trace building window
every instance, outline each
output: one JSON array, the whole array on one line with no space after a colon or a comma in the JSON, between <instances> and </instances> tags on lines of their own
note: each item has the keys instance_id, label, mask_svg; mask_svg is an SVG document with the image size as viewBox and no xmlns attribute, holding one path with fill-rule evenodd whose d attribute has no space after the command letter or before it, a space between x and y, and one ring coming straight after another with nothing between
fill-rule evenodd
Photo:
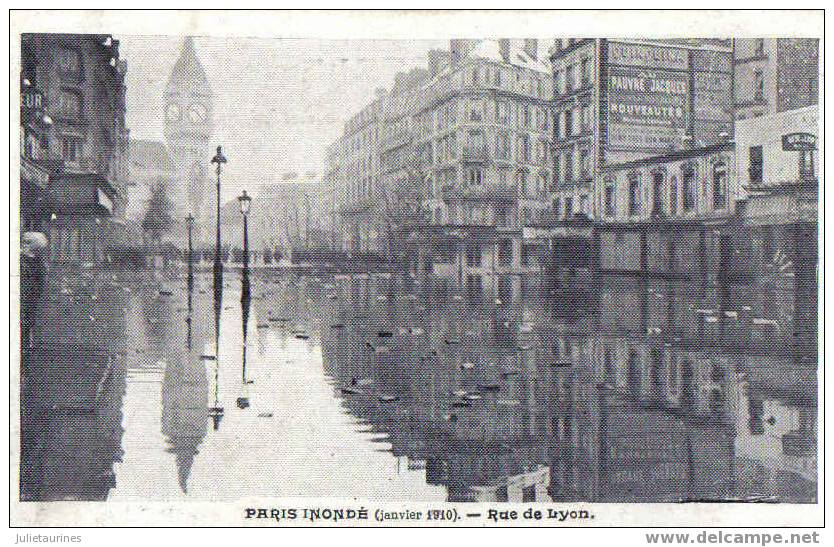
<instances>
[{"instance_id":1,"label":"building window","mask_svg":"<svg viewBox=\"0 0 834 547\"><path fill-rule=\"evenodd\" d=\"M670 188L669 197L669 214L673 216L677 215L678 199L678 184L676 176L671 176L670 181L669 190Z\"/></svg>"},{"instance_id":2,"label":"building window","mask_svg":"<svg viewBox=\"0 0 834 547\"><path fill-rule=\"evenodd\" d=\"M590 150L584 149L580 151L580 160L581 180L587 180L591 178L591 157Z\"/></svg>"},{"instance_id":3,"label":"building window","mask_svg":"<svg viewBox=\"0 0 834 547\"><path fill-rule=\"evenodd\" d=\"M81 159L82 155L83 143L82 138L66 136L62 140L62 159L67 162L72 163L78 163Z\"/></svg>"},{"instance_id":4,"label":"building window","mask_svg":"<svg viewBox=\"0 0 834 547\"><path fill-rule=\"evenodd\" d=\"M561 139L560 129L561 130L560 118L562 118L558 112L553 115L553 135L554 139Z\"/></svg>"},{"instance_id":5,"label":"building window","mask_svg":"<svg viewBox=\"0 0 834 547\"><path fill-rule=\"evenodd\" d=\"M530 147L529 138L526 134L519 136L518 145L518 150L517 161L520 163L530 163Z\"/></svg>"},{"instance_id":6,"label":"building window","mask_svg":"<svg viewBox=\"0 0 834 547\"><path fill-rule=\"evenodd\" d=\"M568 92L572 91L574 87L575 77L575 65L569 65L566 70L565 83L565 91Z\"/></svg>"},{"instance_id":7,"label":"building window","mask_svg":"<svg viewBox=\"0 0 834 547\"><path fill-rule=\"evenodd\" d=\"M689 212L694 210L696 201L696 192L697 190L695 180L695 170L691 167L686 167L682 173L683 195L683 212Z\"/></svg>"},{"instance_id":8,"label":"building window","mask_svg":"<svg viewBox=\"0 0 834 547\"><path fill-rule=\"evenodd\" d=\"M509 122L509 104L503 101L496 102L496 116L498 123L507 125Z\"/></svg>"},{"instance_id":9,"label":"building window","mask_svg":"<svg viewBox=\"0 0 834 547\"><path fill-rule=\"evenodd\" d=\"M564 137L569 138L573 133L573 114L571 109L564 111Z\"/></svg>"},{"instance_id":10,"label":"building window","mask_svg":"<svg viewBox=\"0 0 834 547\"><path fill-rule=\"evenodd\" d=\"M814 159L814 150L803 150L799 152L799 171L800 179L805 180L812 180L815 178Z\"/></svg>"},{"instance_id":11,"label":"building window","mask_svg":"<svg viewBox=\"0 0 834 547\"><path fill-rule=\"evenodd\" d=\"M573 154L571 150L567 150L565 153L565 165L564 180L567 182L572 182L574 178L574 169Z\"/></svg>"},{"instance_id":12,"label":"building window","mask_svg":"<svg viewBox=\"0 0 834 547\"><path fill-rule=\"evenodd\" d=\"M590 204L589 196L586 194L581 194L580 197L580 212L589 216L590 212L589 202Z\"/></svg>"},{"instance_id":13,"label":"building window","mask_svg":"<svg viewBox=\"0 0 834 547\"><path fill-rule=\"evenodd\" d=\"M561 200L558 198L554 198L552 208L554 218L560 218L561 214Z\"/></svg>"},{"instance_id":14,"label":"building window","mask_svg":"<svg viewBox=\"0 0 834 547\"><path fill-rule=\"evenodd\" d=\"M471 168L466 170L465 175L465 182L467 186L477 186L482 183L483 175L481 168Z\"/></svg>"},{"instance_id":15,"label":"building window","mask_svg":"<svg viewBox=\"0 0 834 547\"><path fill-rule=\"evenodd\" d=\"M765 53L764 52L764 48L765 44L764 39L755 39L754 50L754 57L764 57Z\"/></svg>"},{"instance_id":16,"label":"building window","mask_svg":"<svg viewBox=\"0 0 834 547\"><path fill-rule=\"evenodd\" d=\"M610 184L605 187L604 201L605 205L605 213L606 217L611 218L616 217L616 190L614 184Z\"/></svg>"},{"instance_id":17,"label":"building window","mask_svg":"<svg viewBox=\"0 0 834 547\"><path fill-rule=\"evenodd\" d=\"M570 219L573 215L573 197L565 197L564 202L564 208L565 218Z\"/></svg>"},{"instance_id":18,"label":"building window","mask_svg":"<svg viewBox=\"0 0 834 547\"><path fill-rule=\"evenodd\" d=\"M467 247L466 255L467 265L470 266L481 266L481 257L482 255L480 245L474 244Z\"/></svg>"},{"instance_id":19,"label":"building window","mask_svg":"<svg viewBox=\"0 0 834 547\"><path fill-rule=\"evenodd\" d=\"M500 159L505 159L505 160L510 158L510 143L509 134L505 131L499 131L496 135L496 157Z\"/></svg>"},{"instance_id":20,"label":"building window","mask_svg":"<svg viewBox=\"0 0 834 547\"><path fill-rule=\"evenodd\" d=\"M764 87L765 87L763 74L763 70L756 70L754 73L754 89L753 87L754 99L756 101L764 101Z\"/></svg>"},{"instance_id":21,"label":"building window","mask_svg":"<svg viewBox=\"0 0 834 547\"><path fill-rule=\"evenodd\" d=\"M640 178L638 173L631 173L628 175L629 201L629 216L635 216L639 215L641 210L640 187Z\"/></svg>"},{"instance_id":22,"label":"building window","mask_svg":"<svg viewBox=\"0 0 834 547\"><path fill-rule=\"evenodd\" d=\"M554 95L558 96L558 95L562 94L563 78L563 74L561 70L559 70L554 73Z\"/></svg>"},{"instance_id":23,"label":"building window","mask_svg":"<svg viewBox=\"0 0 834 547\"><path fill-rule=\"evenodd\" d=\"M652 216L658 216L663 214L663 199L664 173L661 171L652 172Z\"/></svg>"},{"instance_id":24,"label":"building window","mask_svg":"<svg viewBox=\"0 0 834 547\"><path fill-rule=\"evenodd\" d=\"M76 119L80 118L82 110L82 101L81 96L78 92L66 90L60 90L58 94L58 98L56 107L59 114L65 118Z\"/></svg>"},{"instance_id":25,"label":"building window","mask_svg":"<svg viewBox=\"0 0 834 547\"><path fill-rule=\"evenodd\" d=\"M499 243L498 254L499 264L502 266L507 266L511 265L512 261L512 242L508 240L504 240Z\"/></svg>"},{"instance_id":26,"label":"building window","mask_svg":"<svg viewBox=\"0 0 834 547\"><path fill-rule=\"evenodd\" d=\"M714 210L722 210L727 208L728 204L728 191L727 184L728 178L726 165L722 163L713 166L713 182L712 186L713 200L713 206Z\"/></svg>"},{"instance_id":27,"label":"building window","mask_svg":"<svg viewBox=\"0 0 834 547\"><path fill-rule=\"evenodd\" d=\"M561 180L561 156L557 154L554 158L553 167L554 167L553 176L553 182L554 190L560 184Z\"/></svg>"},{"instance_id":28,"label":"building window","mask_svg":"<svg viewBox=\"0 0 834 547\"><path fill-rule=\"evenodd\" d=\"M56 55L56 65L62 77L66 78L68 77L78 81L81 77L81 52L77 50L63 47L57 50Z\"/></svg>"},{"instance_id":29,"label":"building window","mask_svg":"<svg viewBox=\"0 0 834 547\"><path fill-rule=\"evenodd\" d=\"M543 172L539 174L539 183L537 189L538 194L542 194L546 191L549 186L548 181L548 172Z\"/></svg>"},{"instance_id":30,"label":"building window","mask_svg":"<svg viewBox=\"0 0 834 547\"><path fill-rule=\"evenodd\" d=\"M521 209L521 219L522 225L526 226L532 224L532 219L531 212L529 208L524 205Z\"/></svg>"},{"instance_id":31,"label":"building window","mask_svg":"<svg viewBox=\"0 0 834 547\"><path fill-rule=\"evenodd\" d=\"M477 122L481 122L483 119L483 105L481 101L477 100L474 100L469 103L469 121Z\"/></svg>"},{"instance_id":32,"label":"building window","mask_svg":"<svg viewBox=\"0 0 834 547\"><path fill-rule=\"evenodd\" d=\"M532 123L532 119L530 107L526 104L522 107L523 119L523 128L527 129L531 128Z\"/></svg>"},{"instance_id":33,"label":"building window","mask_svg":"<svg viewBox=\"0 0 834 547\"><path fill-rule=\"evenodd\" d=\"M759 146L751 146L749 149L749 170L748 168L749 179L751 183L759 183L763 182L763 148L760 144Z\"/></svg>"},{"instance_id":34,"label":"building window","mask_svg":"<svg viewBox=\"0 0 834 547\"><path fill-rule=\"evenodd\" d=\"M530 189L528 183L528 175L526 171L519 171L516 175L516 187L519 193L524 196L528 196Z\"/></svg>"},{"instance_id":35,"label":"building window","mask_svg":"<svg viewBox=\"0 0 834 547\"><path fill-rule=\"evenodd\" d=\"M584 87L590 85L591 81L590 61L588 57L581 60L582 85Z\"/></svg>"},{"instance_id":36,"label":"building window","mask_svg":"<svg viewBox=\"0 0 834 547\"><path fill-rule=\"evenodd\" d=\"M590 105L582 106L582 128L584 132L591 132L592 128L592 109Z\"/></svg>"}]
</instances>

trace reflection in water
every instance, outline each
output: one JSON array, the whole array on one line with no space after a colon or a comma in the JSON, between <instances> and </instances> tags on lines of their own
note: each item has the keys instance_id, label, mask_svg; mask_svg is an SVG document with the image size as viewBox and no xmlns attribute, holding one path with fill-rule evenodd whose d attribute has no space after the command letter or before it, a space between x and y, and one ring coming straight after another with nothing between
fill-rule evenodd
<instances>
[{"instance_id":1,"label":"reflection in water","mask_svg":"<svg viewBox=\"0 0 834 547\"><path fill-rule=\"evenodd\" d=\"M244 410L250 406L249 395L249 385L253 382L247 378L247 368L248 330L251 305L251 292L248 271L244 270L242 278L241 312L242 322L242 338L241 351L242 373L241 384L242 394L237 400L237 407Z\"/></svg>"},{"instance_id":2,"label":"reflection in water","mask_svg":"<svg viewBox=\"0 0 834 547\"><path fill-rule=\"evenodd\" d=\"M716 289L682 280L600 278L595 285L547 292L519 277L470 278L464 287L439 279L376 275L317 277L258 273L225 308L221 290L211 294L211 279L198 276L164 295L155 287L135 287L133 292L114 290L121 318L97 319L114 342L103 355L124 355L95 406L94 418L48 412L46 403L26 405L21 496L25 499L234 499L244 496L320 496L402 500L659 502L733 500L811 502L817 498L816 347L792 343L794 311L804 295L733 285ZM78 360L96 363L98 353L73 350ZM223 412L231 402L245 411Z\"/></svg>"},{"instance_id":3,"label":"reflection in water","mask_svg":"<svg viewBox=\"0 0 834 547\"><path fill-rule=\"evenodd\" d=\"M208 383L205 367L200 357L200 351L192 350L192 330L194 326L195 316L193 308L193 284L188 284L186 327L186 352L178 351L174 340L164 346L168 357L162 385L162 433L165 437L168 445L167 451L175 456L179 486L183 493L187 492L187 484L193 462L199 451L199 447L206 435L208 417L206 411L208 399ZM196 321L200 321L198 313Z\"/></svg>"},{"instance_id":4,"label":"reflection in water","mask_svg":"<svg viewBox=\"0 0 834 547\"><path fill-rule=\"evenodd\" d=\"M220 404L219 397L220 383L219 379L220 361L220 329L222 306L222 293L223 289L222 278L222 269L218 271L215 266L213 291L214 329L214 352L213 356L214 378L214 398L212 406L208 410L209 414L212 419L214 431L218 431L224 415L224 409Z\"/></svg>"}]
</instances>

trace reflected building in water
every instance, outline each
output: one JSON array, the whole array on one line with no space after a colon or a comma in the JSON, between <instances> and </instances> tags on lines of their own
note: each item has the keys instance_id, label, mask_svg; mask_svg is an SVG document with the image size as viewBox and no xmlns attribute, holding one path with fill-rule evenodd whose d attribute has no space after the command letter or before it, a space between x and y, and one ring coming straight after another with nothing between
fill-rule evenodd
<instances>
[{"instance_id":1,"label":"reflected building in water","mask_svg":"<svg viewBox=\"0 0 834 547\"><path fill-rule=\"evenodd\" d=\"M369 424L395 455L426 471L426 482L446 486L449 500L666 502L695 500L769 499L810 503L815 497L816 418L814 401L798 397L816 385L815 370L793 350L777 353L754 338L740 342L732 338L733 329L703 320L731 308L709 308L710 292L680 282L672 289L666 281L602 279L596 292L587 293L587 302L571 311L553 301L523 297L496 301L486 295L471 299L440 282L414 287L406 279L373 277L342 280L334 290L339 296L328 313L337 328L322 327L323 364L347 410ZM769 307L760 299L758 315L779 313L777 300Z\"/></svg>"}]
</instances>

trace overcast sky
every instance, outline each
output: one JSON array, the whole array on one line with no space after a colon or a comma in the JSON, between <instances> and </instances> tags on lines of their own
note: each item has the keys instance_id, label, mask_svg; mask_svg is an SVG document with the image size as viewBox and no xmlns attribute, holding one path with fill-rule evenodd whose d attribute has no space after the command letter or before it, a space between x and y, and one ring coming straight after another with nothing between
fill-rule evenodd
<instances>
[{"instance_id":1,"label":"overcast sky","mask_svg":"<svg viewBox=\"0 0 834 547\"><path fill-rule=\"evenodd\" d=\"M339 135L343 122L371 100L377 87L390 88L398 71L426 65L426 53L430 48L447 47L447 41L299 40L195 37L195 45L214 92L214 142L222 144L229 161L224 178L224 199L231 199L244 188L254 189L262 183L279 180L284 171L322 171L325 147ZM132 138L164 141L163 95L166 82L181 49L182 37L121 35L120 56L128 62L127 120Z\"/></svg>"}]
</instances>

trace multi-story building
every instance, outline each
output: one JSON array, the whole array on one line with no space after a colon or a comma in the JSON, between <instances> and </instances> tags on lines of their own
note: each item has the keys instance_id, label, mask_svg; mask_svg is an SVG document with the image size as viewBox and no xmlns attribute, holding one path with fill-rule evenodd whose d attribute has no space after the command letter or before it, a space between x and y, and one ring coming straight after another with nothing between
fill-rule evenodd
<instances>
[{"instance_id":1,"label":"multi-story building","mask_svg":"<svg viewBox=\"0 0 834 547\"><path fill-rule=\"evenodd\" d=\"M321 180L318 173L307 172L301 178L263 186L253 196L251 219L250 244L255 245L255 250L272 249L279 249L283 255L289 257L293 251L329 249L331 245L332 193L331 186Z\"/></svg>"},{"instance_id":2,"label":"multi-story building","mask_svg":"<svg viewBox=\"0 0 834 547\"><path fill-rule=\"evenodd\" d=\"M127 201L128 131L125 125L125 86L126 62L119 58L119 41L106 34L73 35L67 34L25 34L21 36L22 85L32 91L24 93L40 103L33 118L28 112L22 138L23 165L38 167L29 172L38 171L50 204L38 211L40 229L49 233L52 259L60 261L93 263L103 258L106 248L119 243L125 232L123 222Z\"/></svg>"},{"instance_id":3,"label":"multi-story building","mask_svg":"<svg viewBox=\"0 0 834 547\"><path fill-rule=\"evenodd\" d=\"M734 39L734 99L736 119L741 120L818 104L819 88L819 43L818 39L788 38L769 39L765 38Z\"/></svg>"},{"instance_id":4,"label":"multi-story building","mask_svg":"<svg viewBox=\"0 0 834 547\"><path fill-rule=\"evenodd\" d=\"M596 186L595 202L602 204L598 214L598 220L609 222L633 222L660 219L715 219L730 216L734 211L735 202L744 195L735 173L735 154L733 142L725 142L705 147L688 149L628 162L606 165L602 171L602 183Z\"/></svg>"},{"instance_id":5,"label":"multi-story building","mask_svg":"<svg viewBox=\"0 0 834 547\"><path fill-rule=\"evenodd\" d=\"M732 48L728 40L623 40L570 38L556 40L551 55L553 78L553 180L552 209L557 218L569 218L578 212L593 218L599 217L603 207L601 190L594 191L595 186L602 185L601 174L606 165L628 162L690 148L699 148L721 142L732 134Z\"/></svg>"},{"instance_id":6,"label":"multi-story building","mask_svg":"<svg viewBox=\"0 0 834 547\"><path fill-rule=\"evenodd\" d=\"M420 91L420 102L415 113L416 142L426 146L426 164L431 165L427 182L429 193L425 205L431 212L431 223L437 225L464 225L517 227L537 221L546 206L545 192L550 180L551 161L549 151L550 134L549 103L551 96L548 67L538 56L538 41L526 39L522 44L506 39L496 40L452 40L448 65L433 65L432 79Z\"/></svg>"},{"instance_id":7,"label":"multi-story building","mask_svg":"<svg viewBox=\"0 0 834 547\"><path fill-rule=\"evenodd\" d=\"M350 252L381 252L383 248L383 239L380 233L382 224L377 210L375 200L380 189L379 141L381 136L383 100L386 94L383 89L378 89L376 98L368 105L346 122L344 130L333 151L334 164L338 166L338 176L335 189L337 202L336 214L339 218L339 240L341 249Z\"/></svg>"},{"instance_id":8,"label":"multi-story building","mask_svg":"<svg viewBox=\"0 0 834 547\"><path fill-rule=\"evenodd\" d=\"M547 210L546 192L551 175L549 103L551 94L549 66L539 58L537 40L514 41L502 40L451 40L449 51L433 50L428 55L428 70L418 69L399 74L390 93L379 92L375 100L347 123L336 152L331 153L331 172L337 173L337 195L342 228L342 248L389 254L400 230L421 226L425 259L445 261L451 249L459 249L459 239L445 238L446 227L471 227L472 240L467 245L468 260L458 257L459 264L480 268L493 263L501 268L522 267L521 226L538 222ZM508 232L504 239L494 236L499 228ZM518 242L512 243L513 229Z\"/></svg>"}]
</instances>

